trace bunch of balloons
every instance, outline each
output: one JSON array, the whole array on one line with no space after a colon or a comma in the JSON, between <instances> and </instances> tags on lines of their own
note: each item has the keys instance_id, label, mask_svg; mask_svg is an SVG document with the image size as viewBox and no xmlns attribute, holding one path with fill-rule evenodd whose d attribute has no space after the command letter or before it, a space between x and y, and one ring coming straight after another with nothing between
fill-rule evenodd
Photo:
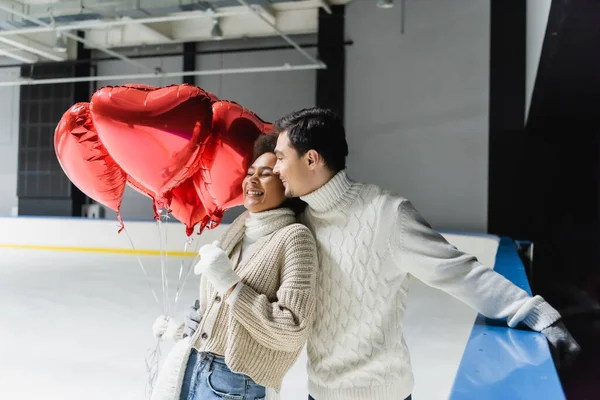
<instances>
[{"instance_id":1,"label":"bunch of balloons","mask_svg":"<svg viewBox=\"0 0 600 400\"><path fill-rule=\"evenodd\" d=\"M272 125L234 102L220 101L215 95L195 86L184 84L159 88L135 83L116 87L105 87L94 93L90 102L77 103L64 113L55 131L55 150L62 168L73 184L89 197L116 212L123 230L120 208L126 184L153 200L155 217L159 219L160 209L167 209L186 226L186 232L189 237L198 223L201 229L217 226L221 221L225 209L242 204L241 184L245 176L256 138L272 129Z\"/></svg>"}]
</instances>

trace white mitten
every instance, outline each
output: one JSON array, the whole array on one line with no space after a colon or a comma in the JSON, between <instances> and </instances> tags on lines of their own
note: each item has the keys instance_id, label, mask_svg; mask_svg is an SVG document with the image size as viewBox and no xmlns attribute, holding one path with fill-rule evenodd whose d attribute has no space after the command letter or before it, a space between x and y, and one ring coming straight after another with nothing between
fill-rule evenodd
<instances>
[{"instance_id":1,"label":"white mitten","mask_svg":"<svg viewBox=\"0 0 600 400\"><path fill-rule=\"evenodd\" d=\"M239 277L233 270L233 266L227 255L222 249L218 247L218 241L211 244L202 246L199 251L200 260L196 265L194 270L197 275L204 275L207 280L212 284L219 293L223 294L240 281Z\"/></svg>"},{"instance_id":2,"label":"white mitten","mask_svg":"<svg viewBox=\"0 0 600 400\"><path fill-rule=\"evenodd\" d=\"M167 340L172 340L170 341L176 342L183 338L184 323L177 323L175 320L171 319L165 332L163 337Z\"/></svg>"},{"instance_id":3,"label":"white mitten","mask_svg":"<svg viewBox=\"0 0 600 400\"><path fill-rule=\"evenodd\" d=\"M184 324L179 324L172 318L164 316L159 316L155 321L152 329L154 337L163 341L168 340L177 341L183 337Z\"/></svg>"},{"instance_id":4,"label":"white mitten","mask_svg":"<svg viewBox=\"0 0 600 400\"><path fill-rule=\"evenodd\" d=\"M153 336L157 339L164 339L164 335L168 327L169 323L169 318L165 316L159 316L155 321L152 328Z\"/></svg>"}]
</instances>

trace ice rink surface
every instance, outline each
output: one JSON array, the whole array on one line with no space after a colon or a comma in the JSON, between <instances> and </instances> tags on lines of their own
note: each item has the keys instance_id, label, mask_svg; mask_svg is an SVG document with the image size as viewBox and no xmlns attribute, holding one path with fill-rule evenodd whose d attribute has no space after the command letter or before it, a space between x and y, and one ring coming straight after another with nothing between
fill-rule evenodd
<instances>
[{"instance_id":1,"label":"ice rink surface","mask_svg":"<svg viewBox=\"0 0 600 400\"><path fill-rule=\"evenodd\" d=\"M0 399L113 400L143 400L147 376L144 358L155 345L151 332L152 324L161 311L154 299L135 255L12 249L0 248ZM409 346L416 380L414 398L420 400L444 399L448 398L477 313L448 295L412 281L406 318L405 336ZM286 377L281 398L285 400L307 400L306 358L304 353ZM455 237L448 240L477 256L488 265L493 266L498 245L495 239ZM155 256L140 256L150 276L152 285L159 297L161 292L160 258ZM183 310L197 295L199 278L191 273L175 315L181 319ZM178 280L180 260L170 257L168 266L171 300ZM162 361L171 345L162 344Z\"/></svg>"}]
</instances>

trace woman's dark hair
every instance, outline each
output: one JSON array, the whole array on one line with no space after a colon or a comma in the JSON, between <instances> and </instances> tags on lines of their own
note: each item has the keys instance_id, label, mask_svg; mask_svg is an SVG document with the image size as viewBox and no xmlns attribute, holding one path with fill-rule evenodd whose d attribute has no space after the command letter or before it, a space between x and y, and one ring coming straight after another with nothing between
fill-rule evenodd
<instances>
[{"instance_id":1,"label":"woman's dark hair","mask_svg":"<svg viewBox=\"0 0 600 400\"><path fill-rule=\"evenodd\" d=\"M253 157L252 161L254 162L257 158L266 153L274 153L276 148L277 140L277 136L269 134L264 134L259 136L255 142L254 146Z\"/></svg>"},{"instance_id":2,"label":"woman's dark hair","mask_svg":"<svg viewBox=\"0 0 600 400\"><path fill-rule=\"evenodd\" d=\"M262 155L266 153L272 153L274 154L277 142L277 135L269 134L265 134L259 136L255 142L253 154L253 162ZM291 208L297 216L304 211L307 205L306 203L299 198L287 198L280 206L280 208Z\"/></svg>"}]
</instances>

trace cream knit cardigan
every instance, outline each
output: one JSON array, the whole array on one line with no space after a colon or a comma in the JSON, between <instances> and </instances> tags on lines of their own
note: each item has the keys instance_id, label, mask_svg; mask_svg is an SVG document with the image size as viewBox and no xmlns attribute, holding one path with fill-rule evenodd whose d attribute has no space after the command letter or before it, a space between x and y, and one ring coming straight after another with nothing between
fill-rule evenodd
<instances>
[{"instance_id":1,"label":"cream knit cardigan","mask_svg":"<svg viewBox=\"0 0 600 400\"><path fill-rule=\"evenodd\" d=\"M151 400L179 400L186 365L192 348L224 355L226 363L231 370L251 377L256 383L279 391L284 376L298 358L313 324L318 263L314 237L306 227L288 218L284 225L279 217L268 226L263 227L267 233L256 242L247 258L238 264L248 216L248 211L234 221L221 240L221 247L228 254L242 282L233 303L222 301L222 294L218 294L208 281L201 279L200 311L204 316L210 312L217 318L203 318L193 337L179 339L165 360L155 386ZM207 339L203 339L203 333L207 333ZM292 212L283 210L283 214Z\"/></svg>"}]
</instances>

